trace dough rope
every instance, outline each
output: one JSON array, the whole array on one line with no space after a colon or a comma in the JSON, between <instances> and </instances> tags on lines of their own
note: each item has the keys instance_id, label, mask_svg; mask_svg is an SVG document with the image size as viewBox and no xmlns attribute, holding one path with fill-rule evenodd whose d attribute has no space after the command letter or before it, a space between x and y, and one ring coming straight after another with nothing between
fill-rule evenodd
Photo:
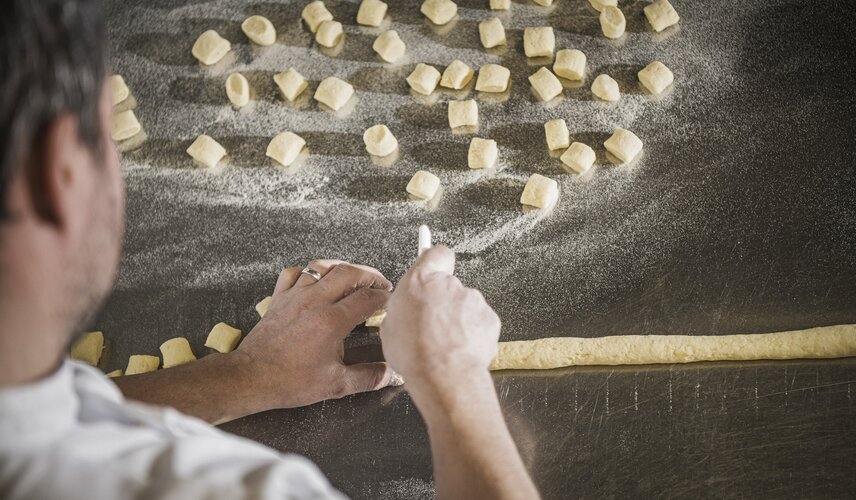
<instances>
[{"instance_id":1,"label":"dough rope","mask_svg":"<svg viewBox=\"0 0 856 500\"><path fill-rule=\"evenodd\" d=\"M549 369L572 366L589 365L629 365L685 363L704 361L837 358L856 356L856 325L838 325L774 333L712 336L656 335L636 335L589 338L545 338L528 341L500 342L497 356L490 366L490 370L517 369Z\"/></svg>"}]
</instances>

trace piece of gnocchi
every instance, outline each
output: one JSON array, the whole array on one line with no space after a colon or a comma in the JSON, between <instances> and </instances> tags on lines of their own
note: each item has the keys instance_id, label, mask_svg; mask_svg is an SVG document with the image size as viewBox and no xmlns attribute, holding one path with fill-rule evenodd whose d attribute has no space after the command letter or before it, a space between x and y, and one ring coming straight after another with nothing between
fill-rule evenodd
<instances>
[{"instance_id":1,"label":"piece of gnocchi","mask_svg":"<svg viewBox=\"0 0 856 500\"><path fill-rule=\"evenodd\" d=\"M267 296L258 303L256 304L255 309L260 317L263 318L267 312L269 308L272 301L272 296Z\"/></svg>"},{"instance_id":2,"label":"piece of gnocchi","mask_svg":"<svg viewBox=\"0 0 856 500\"><path fill-rule=\"evenodd\" d=\"M592 166L596 158L594 150L587 145L579 142L575 142L568 147L568 149L561 155L560 159L569 169L577 173L582 174L588 171Z\"/></svg>"},{"instance_id":3,"label":"piece of gnocchi","mask_svg":"<svg viewBox=\"0 0 856 500\"><path fill-rule=\"evenodd\" d=\"M407 192L417 198L424 200L431 200L436 194L440 187L440 180L437 176L426 171L418 171L413 176L406 187Z\"/></svg>"},{"instance_id":4,"label":"piece of gnocchi","mask_svg":"<svg viewBox=\"0 0 856 500\"><path fill-rule=\"evenodd\" d=\"M592 84L591 89L592 93L597 97L603 100L612 102L620 100L620 90L617 82L607 74L601 74L596 77Z\"/></svg>"},{"instance_id":5,"label":"piece of gnocchi","mask_svg":"<svg viewBox=\"0 0 856 500\"><path fill-rule=\"evenodd\" d=\"M511 0L490 0L489 6L491 10L506 10L510 9L511 5Z\"/></svg>"},{"instance_id":6,"label":"piece of gnocchi","mask_svg":"<svg viewBox=\"0 0 856 500\"><path fill-rule=\"evenodd\" d=\"M129 89L121 75L115 74L110 76L109 81L111 89L111 97L112 105L116 106L127 99L129 97L130 93Z\"/></svg>"},{"instance_id":7,"label":"piece of gnocchi","mask_svg":"<svg viewBox=\"0 0 856 500\"><path fill-rule=\"evenodd\" d=\"M308 81L298 72L293 68L289 68L287 71L276 74L273 78L280 90L282 94L288 101L293 102L308 86Z\"/></svg>"},{"instance_id":8,"label":"piece of gnocchi","mask_svg":"<svg viewBox=\"0 0 856 500\"><path fill-rule=\"evenodd\" d=\"M459 60L454 60L443 72L440 82L440 86L452 89L459 90L465 87L472 79L474 75L474 70L466 64Z\"/></svg>"},{"instance_id":9,"label":"piece of gnocchi","mask_svg":"<svg viewBox=\"0 0 856 500\"><path fill-rule=\"evenodd\" d=\"M600 12L606 7L610 6L615 7L617 6L617 0L589 0L590 5L596 10Z\"/></svg>"},{"instance_id":10,"label":"piece of gnocchi","mask_svg":"<svg viewBox=\"0 0 856 500\"><path fill-rule=\"evenodd\" d=\"M586 57L584 53L576 49L564 49L557 52L555 61L553 67L553 72L558 76L570 80L578 81L584 79L586 64Z\"/></svg>"},{"instance_id":11,"label":"piece of gnocchi","mask_svg":"<svg viewBox=\"0 0 856 500\"><path fill-rule=\"evenodd\" d=\"M261 46L270 46L275 42L277 34L275 29L271 21L264 17L259 15L252 15L242 22L241 28L245 35L253 42Z\"/></svg>"},{"instance_id":12,"label":"piece of gnocchi","mask_svg":"<svg viewBox=\"0 0 856 500\"><path fill-rule=\"evenodd\" d=\"M680 19L673 6L666 0L655 0L654 2L646 6L643 10L646 17L653 28L656 32L660 32L669 27L678 23Z\"/></svg>"},{"instance_id":13,"label":"piece of gnocchi","mask_svg":"<svg viewBox=\"0 0 856 500\"><path fill-rule=\"evenodd\" d=\"M213 65L220 61L231 49L231 45L229 41L224 39L214 30L208 30L201 34L193 45L192 53L195 58L205 65Z\"/></svg>"},{"instance_id":14,"label":"piece of gnocchi","mask_svg":"<svg viewBox=\"0 0 856 500\"><path fill-rule=\"evenodd\" d=\"M641 84L653 94L661 94L668 86L672 84L674 80L674 76L670 69L661 62L654 61L638 72L638 77Z\"/></svg>"},{"instance_id":15,"label":"piece of gnocchi","mask_svg":"<svg viewBox=\"0 0 856 500\"><path fill-rule=\"evenodd\" d=\"M554 180L539 174L532 174L525 185L520 201L524 205L531 206L543 209L552 207L557 202L559 195L558 183Z\"/></svg>"},{"instance_id":16,"label":"piece of gnocchi","mask_svg":"<svg viewBox=\"0 0 856 500\"><path fill-rule=\"evenodd\" d=\"M321 81L314 95L315 100L327 106L336 112L343 107L350 99L354 93L353 87L348 83L336 77L328 77Z\"/></svg>"},{"instance_id":17,"label":"piece of gnocchi","mask_svg":"<svg viewBox=\"0 0 856 500\"><path fill-rule=\"evenodd\" d=\"M507 43L504 26L499 18L490 18L479 23L479 28L480 40L484 48L493 48Z\"/></svg>"},{"instance_id":18,"label":"piece of gnocchi","mask_svg":"<svg viewBox=\"0 0 856 500\"><path fill-rule=\"evenodd\" d=\"M193 353L189 343L187 339L183 337L177 337L166 341L159 347L163 357L163 368L168 368L196 360L197 359Z\"/></svg>"},{"instance_id":19,"label":"piece of gnocchi","mask_svg":"<svg viewBox=\"0 0 856 500\"><path fill-rule=\"evenodd\" d=\"M424 95L429 95L435 90L441 79L441 74L437 69L432 66L421 63L419 63L411 74L405 80L414 91Z\"/></svg>"},{"instance_id":20,"label":"piece of gnocchi","mask_svg":"<svg viewBox=\"0 0 856 500\"><path fill-rule=\"evenodd\" d=\"M125 376L156 371L160 366L160 358L156 356L144 355L131 355L129 358L128 364L125 370Z\"/></svg>"},{"instance_id":21,"label":"piece of gnocchi","mask_svg":"<svg viewBox=\"0 0 856 500\"><path fill-rule=\"evenodd\" d=\"M495 166L498 156L498 149L496 141L488 139L474 137L471 141L468 152L468 165L470 169L480 169L491 168Z\"/></svg>"},{"instance_id":22,"label":"piece of gnocchi","mask_svg":"<svg viewBox=\"0 0 856 500\"><path fill-rule=\"evenodd\" d=\"M111 130L111 135L114 141L122 141L130 138L138 134L142 129L142 128L133 110L126 110L114 115Z\"/></svg>"},{"instance_id":23,"label":"piece of gnocchi","mask_svg":"<svg viewBox=\"0 0 856 500\"><path fill-rule=\"evenodd\" d=\"M553 2L553 0L533 0L536 4L547 7L551 6Z\"/></svg>"},{"instance_id":24,"label":"piece of gnocchi","mask_svg":"<svg viewBox=\"0 0 856 500\"><path fill-rule=\"evenodd\" d=\"M448 117L450 128L455 129L459 127L473 127L478 125L478 107L475 100L465 100L463 101L450 101L448 104Z\"/></svg>"},{"instance_id":25,"label":"piece of gnocchi","mask_svg":"<svg viewBox=\"0 0 856 500\"><path fill-rule=\"evenodd\" d=\"M455 17L457 13L457 5L452 0L425 0L421 6L420 11L424 15L433 23L437 25L445 25Z\"/></svg>"},{"instance_id":26,"label":"piece of gnocchi","mask_svg":"<svg viewBox=\"0 0 856 500\"><path fill-rule=\"evenodd\" d=\"M570 144L570 135L565 120L561 119L553 119L544 124L546 140L549 151L567 148Z\"/></svg>"},{"instance_id":27,"label":"piece of gnocchi","mask_svg":"<svg viewBox=\"0 0 856 500\"><path fill-rule=\"evenodd\" d=\"M387 315L386 311L380 311L373 313L370 317L366 319L365 324L366 327L379 328L382 324Z\"/></svg>"},{"instance_id":28,"label":"piece of gnocchi","mask_svg":"<svg viewBox=\"0 0 856 500\"><path fill-rule=\"evenodd\" d=\"M605 141L604 145L607 151L624 163L629 163L640 153L643 147L643 143L636 135L629 131L621 128L617 128L612 136Z\"/></svg>"},{"instance_id":29,"label":"piece of gnocchi","mask_svg":"<svg viewBox=\"0 0 856 500\"><path fill-rule=\"evenodd\" d=\"M207 336L206 341L204 345L221 353L228 353L233 351L237 345L241 337L241 330L232 327L222 322L215 325Z\"/></svg>"},{"instance_id":30,"label":"piece of gnocchi","mask_svg":"<svg viewBox=\"0 0 856 500\"><path fill-rule=\"evenodd\" d=\"M241 73L231 73L227 79L225 84L227 96L229 100L235 107L240 108L245 106L248 104L250 97L250 90L248 81Z\"/></svg>"},{"instance_id":31,"label":"piece of gnocchi","mask_svg":"<svg viewBox=\"0 0 856 500\"><path fill-rule=\"evenodd\" d=\"M71 347L69 357L73 359L85 362L93 366L97 366L103 352L104 346L104 339L103 332L98 331L84 333Z\"/></svg>"},{"instance_id":32,"label":"piece of gnocchi","mask_svg":"<svg viewBox=\"0 0 856 500\"><path fill-rule=\"evenodd\" d=\"M625 17L620 9L614 6L605 6L601 11L599 18L600 23L603 34L608 38L615 39L619 38L624 34L626 27L626 22Z\"/></svg>"},{"instance_id":33,"label":"piece of gnocchi","mask_svg":"<svg viewBox=\"0 0 856 500\"><path fill-rule=\"evenodd\" d=\"M124 371L121 369L117 369L110 372L106 373L107 378L113 378L120 377L124 375Z\"/></svg>"},{"instance_id":34,"label":"piece of gnocchi","mask_svg":"<svg viewBox=\"0 0 856 500\"><path fill-rule=\"evenodd\" d=\"M321 0L316 0L306 5L302 12L302 18L312 33L316 33L316 32L321 24L326 21L331 21L334 19L332 15Z\"/></svg>"},{"instance_id":35,"label":"piece of gnocchi","mask_svg":"<svg viewBox=\"0 0 856 500\"><path fill-rule=\"evenodd\" d=\"M335 47L340 42L344 35L343 27L340 22L332 20L321 22L316 31L315 41L320 45L329 48Z\"/></svg>"},{"instance_id":36,"label":"piece of gnocchi","mask_svg":"<svg viewBox=\"0 0 856 500\"><path fill-rule=\"evenodd\" d=\"M394 63L401 59L404 55L406 50L406 46L396 31L391 30L383 33L375 40L372 47L382 60L389 63Z\"/></svg>"},{"instance_id":37,"label":"piece of gnocchi","mask_svg":"<svg viewBox=\"0 0 856 500\"><path fill-rule=\"evenodd\" d=\"M384 2L380 0L362 0L358 11L356 20L358 24L366 26L377 27L381 24L388 10L388 5Z\"/></svg>"},{"instance_id":38,"label":"piece of gnocchi","mask_svg":"<svg viewBox=\"0 0 856 500\"><path fill-rule=\"evenodd\" d=\"M190 145L186 151L192 158L210 168L213 168L226 154L226 150L217 142L212 138L204 134L197 137L197 139Z\"/></svg>"},{"instance_id":39,"label":"piece of gnocchi","mask_svg":"<svg viewBox=\"0 0 856 500\"><path fill-rule=\"evenodd\" d=\"M398 149L398 142L397 140L386 125L379 124L371 127L365 131L363 137L367 152L372 155L382 157L388 156Z\"/></svg>"},{"instance_id":40,"label":"piece of gnocchi","mask_svg":"<svg viewBox=\"0 0 856 500\"><path fill-rule=\"evenodd\" d=\"M531 58L538 57L552 57L555 47L555 35L552 27L528 27L524 29L524 51L526 56Z\"/></svg>"},{"instance_id":41,"label":"piece of gnocchi","mask_svg":"<svg viewBox=\"0 0 856 500\"><path fill-rule=\"evenodd\" d=\"M477 80L475 85L475 89L481 92L498 93L505 92L508 88L510 80L510 70L502 66L495 64L487 64L480 67Z\"/></svg>"},{"instance_id":42,"label":"piece of gnocchi","mask_svg":"<svg viewBox=\"0 0 856 500\"><path fill-rule=\"evenodd\" d=\"M286 167L291 166L298 157L305 144L305 140L296 134L289 132L283 132L274 137L270 142L266 151L266 155Z\"/></svg>"},{"instance_id":43,"label":"piece of gnocchi","mask_svg":"<svg viewBox=\"0 0 856 500\"><path fill-rule=\"evenodd\" d=\"M532 75L528 79L534 92L539 99L544 102L549 101L562 94L563 88L561 83L555 75L546 67L542 67Z\"/></svg>"}]
</instances>

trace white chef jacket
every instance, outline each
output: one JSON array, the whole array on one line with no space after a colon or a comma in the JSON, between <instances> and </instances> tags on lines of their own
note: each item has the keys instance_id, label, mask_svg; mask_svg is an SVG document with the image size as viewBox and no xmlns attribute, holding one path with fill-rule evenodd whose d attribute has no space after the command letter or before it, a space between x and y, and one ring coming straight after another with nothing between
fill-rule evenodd
<instances>
[{"instance_id":1,"label":"white chef jacket","mask_svg":"<svg viewBox=\"0 0 856 500\"><path fill-rule=\"evenodd\" d=\"M82 363L67 360L57 372L47 378L32 384L0 390L0 498L5 499L203 499L289 499L344 498L329 483L314 464L302 457L282 454L252 441L225 433L202 421L182 414L174 409L153 407L125 400L116 386L98 370Z\"/></svg>"}]
</instances>

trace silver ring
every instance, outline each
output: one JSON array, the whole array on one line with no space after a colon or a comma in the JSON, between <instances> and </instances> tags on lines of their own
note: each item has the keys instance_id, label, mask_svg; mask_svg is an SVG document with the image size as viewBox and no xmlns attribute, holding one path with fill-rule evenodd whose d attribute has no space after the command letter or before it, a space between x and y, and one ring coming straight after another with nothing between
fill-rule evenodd
<instances>
[{"instance_id":1,"label":"silver ring","mask_svg":"<svg viewBox=\"0 0 856 500\"><path fill-rule=\"evenodd\" d=\"M300 273L305 274L310 276L316 280L316 282L320 281L322 279L322 275L317 271L307 266Z\"/></svg>"}]
</instances>

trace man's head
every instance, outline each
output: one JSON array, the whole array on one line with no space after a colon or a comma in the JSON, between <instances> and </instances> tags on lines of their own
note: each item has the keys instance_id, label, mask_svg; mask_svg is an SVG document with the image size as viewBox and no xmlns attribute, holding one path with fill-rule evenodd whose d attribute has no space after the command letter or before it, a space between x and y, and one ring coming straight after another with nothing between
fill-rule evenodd
<instances>
[{"instance_id":1,"label":"man's head","mask_svg":"<svg viewBox=\"0 0 856 500\"><path fill-rule=\"evenodd\" d=\"M95 0L11 0L5 2L0 20L0 196L0 301L54 300L52 313L67 335L92 317L112 286L121 245L124 205L123 189L116 151L110 137L112 111L106 80L109 69L106 32L100 6Z\"/></svg>"}]
</instances>

